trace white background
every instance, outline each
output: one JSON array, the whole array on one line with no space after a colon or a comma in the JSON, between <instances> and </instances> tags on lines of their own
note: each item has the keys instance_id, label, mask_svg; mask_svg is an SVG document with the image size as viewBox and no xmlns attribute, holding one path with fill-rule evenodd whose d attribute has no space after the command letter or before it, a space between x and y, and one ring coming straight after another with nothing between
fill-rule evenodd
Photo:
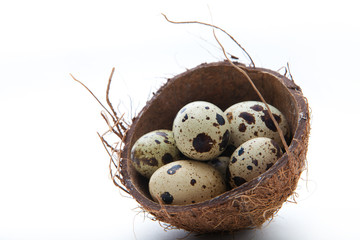
<instances>
[{"instance_id":1,"label":"white background","mask_svg":"<svg viewBox=\"0 0 360 240\"><path fill-rule=\"evenodd\" d=\"M160 13L165 13L173 20L194 20L211 22L227 30L249 51L257 66L277 70L289 62L294 79L308 98L312 111L312 128L308 156L308 177L304 173L299 183L297 204L286 203L273 221L260 230L243 232L232 235L202 236L191 235L186 239L358 239L358 217L360 213L358 187L359 156L358 152L359 120L358 101L360 83L358 68L360 49L360 19L356 1L220 1L112 1L108 0L96 1L21 1L0 1L0 239L174 239L187 236L186 232L180 230L164 231L159 224L144 217L134 200L127 198L112 184L108 170L109 161L96 132L104 132L106 127L100 115L101 108L85 90L69 76L69 72L87 85L100 99L104 100L106 85L112 67L116 68L110 97L129 118L141 109L148 97L168 78L204 62L220 61L224 58L213 38L210 28L194 25L174 25L166 22ZM239 49L223 35L218 36L228 51L239 57L242 62L249 63Z\"/></svg>"}]
</instances>

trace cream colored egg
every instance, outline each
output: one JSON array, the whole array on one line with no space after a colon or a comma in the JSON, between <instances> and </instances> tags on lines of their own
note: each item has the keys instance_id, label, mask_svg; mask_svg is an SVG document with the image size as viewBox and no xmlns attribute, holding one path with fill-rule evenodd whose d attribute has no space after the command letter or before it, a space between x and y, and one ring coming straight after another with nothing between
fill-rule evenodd
<instances>
[{"instance_id":1,"label":"cream colored egg","mask_svg":"<svg viewBox=\"0 0 360 240\"><path fill-rule=\"evenodd\" d=\"M263 173L269 169L281 156L282 152L278 144L273 140L268 138L258 137L247 141L237 148L233 154L230 159L229 168L230 180L230 184L233 188L241 185L246 182L250 181Z\"/></svg>"},{"instance_id":2,"label":"cream colored egg","mask_svg":"<svg viewBox=\"0 0 360 240\"><path fill-rule=\"evenodd\" d=\"M225 149L229 141L230 135L230 127L227 119L223 111L212 103L201 101L195 101L197 102L192 102L183 107L177 114L174 120L172 129L174 134L176 145L181 152L186 156L192 159L206 161L214 158L220 155Z\"/></svg>"},{"instance_id":3,"label":"cream colored egg","mask_svg":"<svg viewBox=\"0 0 360 240\"><path fill-rule=\"evenodd\" d=\"M236 147L240 146L243 143L253 138L260 137L266 137L270 138L274 140L282 146L281 138L277 130L273 121L271 120L269 112L266 107L264 103L256 101L244 101L231 106L225 112L230 125L231 132L230 143ZM284 115L277 109L273 106L269 105L271 111L285 137L288 138L289 133L289 127L286 119Z\"/></svg>"},{"instance_id":4,"label":"cream colored egg","mask_svg":"<svg viewBox=\"0 0 360 240\"><path fill-rule=\"evenodd\" d=\"M216 197L226 191L225 181L219 172L211 166L203 162L188 160L180 160L168 164L159 168L151 177L149 183L149 191L154 201L164 203L162 204L183 205L197 203Z\"/></svg>"},{"instance_id":5,"label":"cream colored egg","mask_svg":"<svg viewBox=\"0 0 360 240\"><path fill-rule=\"evenodd\" d=\"M163 129L150 132L144 135L137 140L133 146L131 152L131 157L132 163L136 170L142 175L148 178L160 167L164 165L180 158L180 153L175 144L175 143L172 131Z\"/></svg>"}]
</instances>

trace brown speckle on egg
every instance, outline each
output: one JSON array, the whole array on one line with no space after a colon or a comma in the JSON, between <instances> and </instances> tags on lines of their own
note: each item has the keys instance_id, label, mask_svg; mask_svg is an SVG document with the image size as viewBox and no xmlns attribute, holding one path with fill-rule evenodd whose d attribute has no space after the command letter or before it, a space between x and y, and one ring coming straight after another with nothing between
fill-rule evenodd
<instances>
[{"instance_id":1,"label":"brown speckle on egg","mask_svg":"<svg viewBox=\"0 0 360 240\"><path fill-rule=\"evenodd\" d=\"M153 157L149 158L142 157L138 158L136 152L133 156L133 162L135 162L139 167L142 163L142 165L152 166L155 167L153 166L158 166L158 162L156 158Z\"/></svg>"},{"instance_id":2,"label":"brown speckle on egg","mask_svg":"<svg viewBox=\"0 0 360 240\"><path fill-rule=\"evenodd\" d=\"M252 107L249 107L253 110L258 112L263 110L263 107L261 105L257 104L253 105Z\"/></svg>"},{"instance_id":3,"label":"brown speckle on egg","mask_svg":"<svg viewBox=\"0 0 360 240\"><path fill-rule=\"evenodd\" d=\"M255 124L255 117L251 114L247 112L243 112L241 113L240 113L239 117L244 119L248 124Z\"/></svg>"},{"instance_id":4,"label":"brown speckle on egg","mask_svg":"<svg viewBox=\"0 0 360 240\"><path fill-rule=\"evenodd\" d=\"M193 187L196 183L196 180L195 179L191 179L190 183Z\"/></svg>"},{"instance_id":5,"label":"brown speckle on egg","mask_svg":"<svg viewBox=\"0 0 360 240\"><path fill-rule=\"evenodd\" d=\"M222 115L221 115L217 113L216 114L216 119L219 125L224 125L225 124L225 120Z\"/></svg>"},{"instance_id":6,"label":"brown speckle on egg","mask_svg":"<svg viewBox=\"0 0 360 240\"><path fill-rule=\"evenodd\" d=\"M261 120L265 123L266 127L270 129L271 131L276 132L277 132L276 126L275 125L271 118L269 113L268 110L263 110L264 115L262 117L261 115ZM274 113L272 113L275 119L278 123L281 123L281 117L278 115Z\"/></svg>"},{"instance_id":7,"label":"brown speckle on egg","mask_svg":"<svg viewBox=\"0 0 360 240\"><path fill-rule=\"evenodd\" d=\"M162 132L158 131L157 133L156 131L156 134L165 138L166 139L168 139L168 134L163 131Z\"/></svg>"},{"instance_id":8,"label":"brown speckle on egg","mask_svg":"<svg viewBox=\"0 0 360 240\"><path fill-rule=\"evenodd\" d=\"M258 166L258 160L254 159L253 158L252 163L256 166Z\"/></svg>"},{"instance_id":9,"label":"brown speckle on egg","mask_svg":"<svg viewBox=\"0 0 360 240\"><path fill-rule=\"evenodd\" d=\"M242 147L240 147L238 151L238 156L241 156L244 152L244 148Z\"/></svg>"},{"instance_id":10,"label":"brown speckle on egg","mask_svg":"<svg viewBox=\"0 0 360 240\"><path fill-rule=\"evenodd\" d=\"M144 164L151 166L158 166L158 162L156 158L152 158L148 159L141 159L139 160L144 162Z\"/></svg>"},{"instance_id":11,"label":"brown speckle on egg","mask_svg":"<svg viewBox=\"0 0 360 240\"><path fill-rule=\"evenodd\" d=\"M217 143L210 137L205 133L201 133L197 135L196 138L193 139L193 146L196 151L200 153L209 152L211 149L213 144Z\"/></svg>"},{"instance_id":12,"label":"brown speckle on egg","mask_svg":"<svg viewBox=\"0 0 360 240\"><path fill-rule=\"evenodd\" d=\"M246 125L243 123L242 122L239 126L239 128L238 128L240 132L245 132L246 130Z\"/></svg>"},{"instance_id":13,"label":"brown speckle on egg","mask_svg":"<svg viewBox=\"0 0 360 240\"><path fill-rule=\"evenodd\" d=\"M233 118L233 116L232 112L228 112L226 115L229 122L230 124Z\"/></svg>"},{"instance_id":14,"label":"brown speckle on egg","mask_svg":"<svg viewBox=\"0 0 360 240\"><path fill-rule=\"evenodd\" d=\"M170 204L172 203L174 199L172 195L168 192L165 192L161 194L161 198L164 203L166 204Z\"/></svg>"}]
</instances>

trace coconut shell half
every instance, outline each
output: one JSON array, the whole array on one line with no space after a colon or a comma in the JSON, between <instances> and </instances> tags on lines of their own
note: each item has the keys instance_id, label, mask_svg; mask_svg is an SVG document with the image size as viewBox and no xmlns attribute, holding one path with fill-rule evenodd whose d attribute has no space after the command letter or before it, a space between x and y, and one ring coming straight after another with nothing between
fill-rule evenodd
<instances>
[{"instance_id":1,"label":"coconut shell half","mask_svg":"<svg viewBox=\"0 0 360 240\"><path fill-rule=\"evenodd\" d=\"M271 219L274 215L294 192L301 173L306 166L306 157L310 127L310 123L308 103L301 90L293 81L273 71L260 68L248 67L238 64L247 73L259 90L267 103L276 107L285 115L290 126L291 137L289 141L290 156L286 153L267 171L255 179L205 202L187 205L167 205L159 204L152 200L148 188L148 181L136 172L131 163L130 156L131 149L136 140L148 132L159 129L171 129L174 118L178 111L189 102L201 100L213 103L223 110L236 103L251 100L261 101L244 75L237 70L229 63L225 61L200 65L170 79L157 91L138 115L129 128L123 141L124 147L119 154L119 170L117 178L143 209L151 214L158 220L188 231L202 233L232 231L241 229L259 227L266 221Z\"/></svg>"}]
</instances>

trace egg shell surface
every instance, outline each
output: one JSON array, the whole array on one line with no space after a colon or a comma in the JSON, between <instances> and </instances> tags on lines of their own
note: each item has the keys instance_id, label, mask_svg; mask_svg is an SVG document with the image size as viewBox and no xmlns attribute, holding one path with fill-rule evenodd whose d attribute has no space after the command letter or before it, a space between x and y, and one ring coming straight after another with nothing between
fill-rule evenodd
<instances>
[{"instance_id":1,"label":"egg shell surface","mask_svg":"<svg viewBox=\"0 0 360 240\"><path fill-rule=\"evenodd\" d=\"M238 147L230 158L229 169L230 184L233 188L241 185L246 182L250 181L263 173L269 169L277 160L282 155L282 151L279 145L273 140L268 138L260 137L249 140Z\"/></svg>"},{"instance_id":2,"label":"egg shell surface","mask_svg":"<svg viewBox=\"0 0 360 240\"><path fill-rule=\"evenodd\" d=\"M182 205L191 204L201 202L210 199L219 195L226 191L225 181L221 175L221 173L211 166L203 162L190 160L180 160L168 164L159 168L151 177L149 183L149 190L153 200L157 202L160 200L163 204Z\"/></svg>"},{"instance_id":3,"label":"egg shell surface","mask_svg":"<svg viewBox=\"0 0 360 240\"><path fill-rule=\"evenodd\" d=\"M245 142L253 138L260 137L267 137L272 139L282 146L281 138L278 132L274 123L270 117L269 111L267 109L265 104L261 102L257 101L245 101L233 105L226 109L225 113L230 124L231 133L230 136L230 144L235 146L236 148ZM289 137L289 127L286 119L284 115L277 109L269 104L269 107L273 115L284 135L287 140Z\"/></svg>"},{"instance_id":4,"label":"egg shell surface","mask_svg":"<svg viewBox=\"0 0 360 240\"><path fill-rule=\"evenodd\" d=\"M180 152L176 147L172 131L163 129L159 129L148 133L140 137L135 143L132 148L131 153L131 157L132 163L136 170L142 175L148 178L160 167L171 162L180 158Z\"/></svg>"},{"instance_id":5,"label":"egg shell surface","mask_svg":"<svg viewBox=\"0 0 360 240\"><path fill-rule=\"evenodd\" d=\"M220 155L225 150L230 138L230 126L226 117L223 111L215 105L211 103L203 101L195 101L197 102L192 102L184 106L177 114L174 120L172 129L174 134L176 145L181 152L186 156L192 159L203 161L212 159Z\"/></svg>"}]
</instances>

